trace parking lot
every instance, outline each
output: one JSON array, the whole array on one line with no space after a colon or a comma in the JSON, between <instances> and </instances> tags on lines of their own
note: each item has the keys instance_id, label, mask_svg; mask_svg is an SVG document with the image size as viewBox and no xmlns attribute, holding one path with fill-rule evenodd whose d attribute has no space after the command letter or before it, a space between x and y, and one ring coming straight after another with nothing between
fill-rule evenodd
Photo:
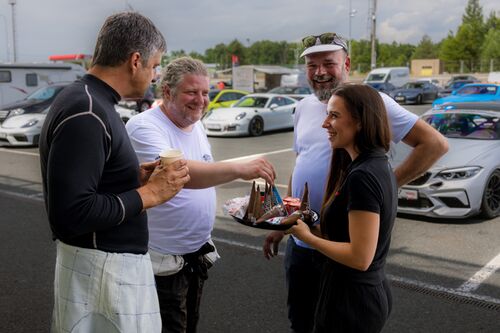
<instances>
[{"instance_id":1,"label":"parking lot","mask_svg":"<svg viewBox=\"0 0 500 333\"><path fill-rule=\"evenodd\" d=\"M471 219L467 220L440 220L398 215L394 229L391 248L388 258L387 272L392 282L395 297L393 314L384 332L500 332L500 241L500 217L490 220ZM2 212L0 235L3 246L0 283L7 292L0 298L2 313L0 324L8 332L20 332L47 331L50 318L52 271L54 252L42 203L37 148L0 148L0 205ZM240 225L222 215L221 206L226 199L246 194L250 188L250 182L236 181L217 188L217 218L213 235L223 257L211 271L203 301L199 332L286 332L286 299L281 255L269 262L264 259L260 250L266 232ZM209 138L215 160L245 160L260 156L266 157L276 167L278 188L283 194L296 157L291 149L293 131L280 131L253 138ZM412 111L420 115L429 105L407 107Z\"/></svg>"}]
</instances>

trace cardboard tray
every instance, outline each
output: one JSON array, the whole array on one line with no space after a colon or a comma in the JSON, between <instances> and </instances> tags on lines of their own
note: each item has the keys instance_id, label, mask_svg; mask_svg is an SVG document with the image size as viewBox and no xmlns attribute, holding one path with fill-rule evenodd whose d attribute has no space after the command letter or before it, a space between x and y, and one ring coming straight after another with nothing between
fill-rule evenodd
<instances>
[{"instance_id":1,"label":"cardboard tray","mask_svg":"<svg viewBox=\"0 0 500 333\"><path fill-rule=\"evenodd\" d=\"M283 231L288 229L292 226L295 224L290 225L290 224L283 225L279 224L275 224L264 221L259 223L254 223L248 220L245 220L232 215L231 215L235 221L236 221L246 226L260 229L275 230L281 230ZM313 224L319 220L319 216L316 212L312 211L312 220L310 224L309 225Z\"/></svg>"}]
</instances>

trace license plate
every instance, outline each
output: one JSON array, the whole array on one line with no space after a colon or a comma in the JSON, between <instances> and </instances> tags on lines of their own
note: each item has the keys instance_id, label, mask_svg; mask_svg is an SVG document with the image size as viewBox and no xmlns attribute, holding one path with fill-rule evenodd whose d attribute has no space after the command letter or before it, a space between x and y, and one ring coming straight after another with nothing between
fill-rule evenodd
<instances>
[{"instance_id":1,"label":"license plate","mask_svg":"<svg viewBox=\"0 0 500 333\"><path fill-rule=\"evenodd\" d=\"M405 99L405 97L403 96L397 96L396 95L395 100L399 102L400 101L404 101Z\"/></svg>"},{"instance_id":2,"label":"license plate","mask_svg":"<svg viewBox=\"0 0 500 333\"><path fill-rule=\"evenodd\" d=\"M218 124L206 124L206 128L210 130L220 130L221 128L222 127Z\"/></svg>"},{"instance_id":3,"label":"license plate","mask_svg":"<svg viewBox=\"0 0 500 333\"><path fill-rule=\"evenodd\" d=\"M411 200L417 200L418 198L418 191L414 190L400 189L398 194L398 198L402 199Z\"/></svg>"}]
</instances>

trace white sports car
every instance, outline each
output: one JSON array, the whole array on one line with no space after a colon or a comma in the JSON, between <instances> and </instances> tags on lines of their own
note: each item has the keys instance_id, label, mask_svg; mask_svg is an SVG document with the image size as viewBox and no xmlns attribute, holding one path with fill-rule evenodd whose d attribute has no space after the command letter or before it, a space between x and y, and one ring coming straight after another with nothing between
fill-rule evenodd
<instances>
[{"instance_id":1,"label":"white sports car","mask_svg":"<svg viewBox=\"0 0 500 333\"><path fill-rule=\"evenodd\" d=\"M209 111L202 119L207 135L212 136L239 136L243 135L258 136L266 131L290 128L293 128L293 117L297 103L296 100L283 95L266 93L264 94L251 94L243 97L230 108L220 108Z\"/></svg>"},{"instance_id":2,"label":"white sports car","mask_svg":"<svg viewBox=\"0 0 500 333\"><path fill-rule=\"evenodd\" d=\"M0 145L17 146L37 146L38 144L42 126L49 108L46 108L45 110L39 113L30 113L17 115L9 117L0 125Z\"/></svg>"},{"instance_id":3,"label":"white sports car","mask_svg":"<svg viewBox=\"0 0 500 333\"><path fill-rule=\"evenodd\" d=\"M449 150L430 170L400 189L399 193L398 212L440 218L464 218L481 213L483 217L490 219L500 215L500 103L456 103L444 104L437 109L433 109L423 114L421 118L435 128L448 139ZM397 165L403 161L410 151L409 147L401 143L396 146L393 156L393 165Z\"/></svg>"}]
</instances>

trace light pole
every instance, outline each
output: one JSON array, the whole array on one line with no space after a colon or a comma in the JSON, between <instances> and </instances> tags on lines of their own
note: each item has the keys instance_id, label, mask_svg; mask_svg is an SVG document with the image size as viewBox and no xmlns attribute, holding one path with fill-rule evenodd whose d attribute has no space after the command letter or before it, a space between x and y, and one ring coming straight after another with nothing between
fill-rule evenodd
<instances>
[{"instance_id":1,"label":"light pole","mask_svg":"<svg viewBox=\"0 0 500 333\"><path fill-rule=\"evenodd\" d=\"M7 22L5 16L4 16L0 14L0 16L3 20L4 23L5 33L6 49L6 62L9 62L9 48L10 48L8 35L8 31Z\"/></svg>"},{"instance_id":2,"label":"light pole","mask_svg":"<svg viewBox=\"0 0 500 333\"><path fill-rule=\"evenodd\" d=\"M370 14L371 16L371 69L374 69L376 66L376 6L377 0L373 0L373 6Z\"/></svg>"},{"instance_id":3,"label":"light pole","mask_svg":"<svg viewBox=\"0 0 500 333\"><path fill-rule=\"evenodd\" d=\"M349 53L351 56L351 60L352 58L352 57L351 38L351 25L352 17L354 17L357 12L357 10L356 9L352 9L352 0L349 0Z\"/></svg>"},{"instance_id":4,"label":"light pole","mask_svg":"<svg viewBox=\"0 0 500 333\"><path fill-rule=\"evenodd\" d=\"M15 8L16 0L8 0L8 4L12 6L11 8L12 18L12 32L13 58L13 62L15 63L17 59L16 54L16 39L15 20Z\"/></svg>"}]
</instances>

